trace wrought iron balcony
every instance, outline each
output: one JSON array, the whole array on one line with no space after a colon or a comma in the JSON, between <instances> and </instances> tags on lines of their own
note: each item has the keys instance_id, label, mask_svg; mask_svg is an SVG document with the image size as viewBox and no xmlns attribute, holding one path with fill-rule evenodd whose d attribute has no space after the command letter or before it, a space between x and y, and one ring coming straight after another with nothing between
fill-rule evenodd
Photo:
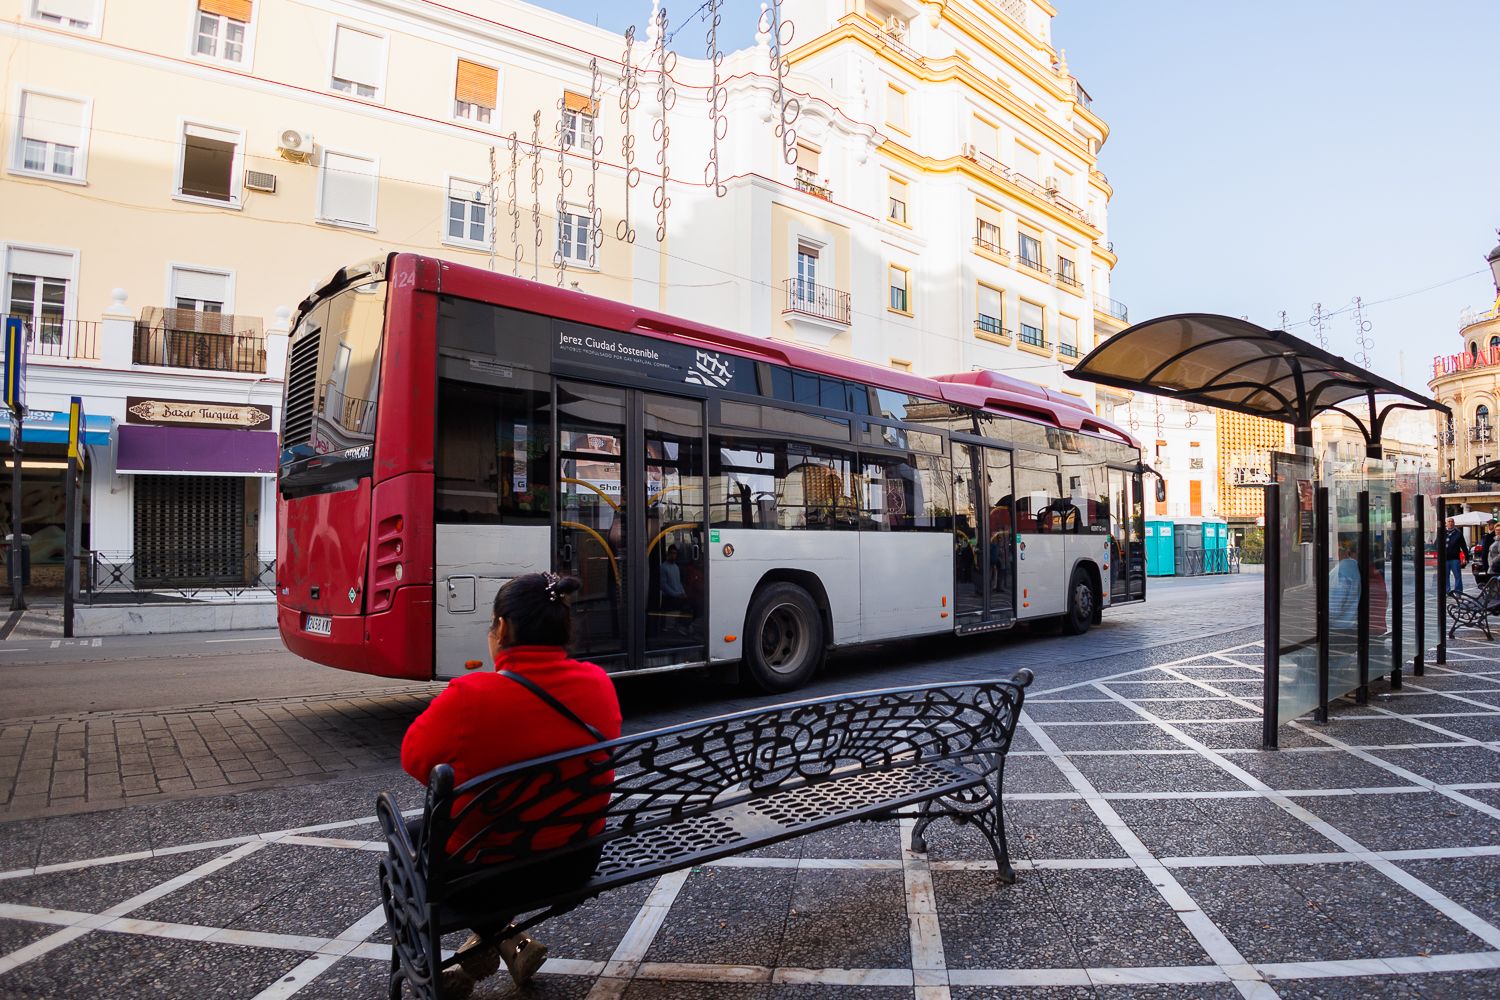
<instances>
[{"instance_id":1,"label":"wrought iron balcony","mask_svg":"<svg viewBox=\"0 0 1500 1000\"><path fill-rule=\"evenodd\" d=\"M134 333L133 360L135 364L254 374L264 374L266 370L266 348L259 318L231 314L171 308L147 307L137 322Z\"/></svg>"},{"instance_id":2,"label":"wrought iron balcony","mask_svg":"<svg viewBox=\"0 0 1500 1000\"><path fill-rule=\"evenodd\" d=\"M1000 319L980 313L975 320L974 325L976 331L990 336L1007 338L1011 336L1012 331L1002 325Z\"/></svg>"},{"instance_id":3,"label":"wrought iron balcony","mask_svg":"<svg viewBox=\"0 0 1500 1000\"><path fill-rule=\"evenodd\" d=\"M1022 344L1045 349L1049 347L1041 330L1025 325L1021 325L1019 339Z\"/></svg>"},{"instance_id":4,"label":"wrought iron balcony","mask_svg":"<svg viewBox=\"0 0 1500 1000\"><path fill-rule=\"evenodd\" d=\"M1052 275L1052 270L1038 260L1028 257L1023 254L1016 258L1017 262L1022 266L1032 270L1044 276L1049 277Z\"/></svg>"},{"instance_id":5,"label":"wrought iron balcony","mask_svg":"<svg viewBox=\"0 0 1500 1000\"><path fill-rule=\"evenodd\" d=\"M1062 356L1072 358L1077 358L1079 354L1077 347L1069 343L1061 343L1058 347L1058 353Z\"/></svg>"},{"instance_id":6,"label":"wrought iron balcony","mask_svg":"<svg viewBox=\"0 0 1500 1000\"><path fill-rule=\"evenodd\" d=\"M1006 261L1010 260L1011 256L1009 251L990 239L988 239L981 235L974 236L974 243L975 247L997 256Z\"/></svg>"},{"instance_id":7,"label":"wrought iron balcony","mask_svg":"<svg viewBox=\"0 0 1500 1000\"><path fill-rule=\"evenodd\" d=\"M851 322L851 297L849 292L831 288L796 278L789 278L784 283L786 302L783 312L800 314L825 321L847 325Z\"/></svg>"},{"instance_id":8,"label":"wrought iron balcony","mask_svg":"<svg viewBox=\"0 0 1500 1000\"><path fill-rule=\"evenodd\" d=\"M795 186L799 190L824 200L831 200L832 191L830 187L819 183L812 171L804 167L796 168Z\"/></svg>"},{"instance_id":9,"label":"wrought iron balcony","mask_svg":"<svg viewBox=\"0 0 1500 1000\"><path fill-rule=\"evenodd\" d=\"M1488 442L1492 440L1491 428L1489 424L1477 424L1469 429L1469 440L1472 442Z\"/></svg>"},{"instance_id":10,"label":"wrought iron balcony","mask_svg":"<svg viewBox=\"0 0 1500 1000\"><path fill-rule=\"evenodd\" d=\"M94 360L99 359L99 323L95 321L82 321L52 314L34 315L12 313L9 318L21 320L27 353L31 356Z\"/></svg>"},{"instance_id":11,"label":"wrought iron balcony","mask_svg":"<svg viewBox=\"0 0 1500 1000\"><path fill-rule=\"evenodd\" d=\"M1500 484L1483 481L1461 479L1457 480L1444 481L1441 485L1441 494L1487 493L1496 492L1500 488Z\"/></svg>"},{"instance_id":12,"label":"wrought iron balcony","mask_svg":"<svg viewBox=\"0 0 1500 1000\"><path fill-rule=\"evenodd\" d=\"M1453 428L1449 427L1438 432L1436 436L1438 445L1441 446L1450 446L1454 445L1456 436Z\"/></svg>"},{"instance_id":13,"label":"wrought iron balcony","mask_svg":"<svg viewBox=\"0 0 1500 1000\"><path fill-rule=\"evenodd\" d=\"M1059 270L1056 275L1056 279L1059 283L1075 289L1081 288L1082 284L1077 278L1066 272Z\"/></svg>"},{"instance_id":14,"label":"wrought iron balcony","mask_svg":"<svg viewBox=\"0 0 1500 1000\"><path fill-rule=\"evenodd\" d=\"M1096 293L1094 297L1094 308L1098 311L1128 323L1128 309L1125 304L1101 294Z\"/></svg>"}]
</instances>

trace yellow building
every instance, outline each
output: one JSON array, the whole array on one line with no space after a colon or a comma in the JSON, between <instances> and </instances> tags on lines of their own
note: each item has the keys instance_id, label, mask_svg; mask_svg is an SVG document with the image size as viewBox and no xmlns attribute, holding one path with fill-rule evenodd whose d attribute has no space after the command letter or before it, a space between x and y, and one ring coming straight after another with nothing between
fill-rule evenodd
<instances>
[{"instance_id":1,"label":"yellow building","mask_svg":"<svg viewBox=\"0 0 1500 1000\"><path fill-rule=\"evenodd\" d=\"M1500 299L1489 310L1468 312L1460 320L1461 345L1457 353L1435 356L1429 385L1433 398L1451 408L1452 416L1440 416L1437 431L1438 469L1446 502L1466 505L1467 509L1500 512L1500 496L1495 493L1495 484L1465 479L1464 474L1485 463L1500 458L1495 428L1500 422Z\"/></svg>"}]
</instances>

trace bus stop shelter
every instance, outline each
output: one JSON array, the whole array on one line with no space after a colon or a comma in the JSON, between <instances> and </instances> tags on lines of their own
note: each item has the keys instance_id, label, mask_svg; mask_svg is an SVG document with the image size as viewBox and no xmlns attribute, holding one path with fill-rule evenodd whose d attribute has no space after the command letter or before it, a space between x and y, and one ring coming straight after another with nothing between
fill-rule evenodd
<instances>
[{"instance_id":1,"label":"bus stop shelter","mask_svg":"<svg viewBox=\"0 0 1500 1000\"><path fill-rule=\"evenodd\" d=\"M1274 748L1280 724L1311 712L1318 721L1327 721L1329 701L1351 693L1366 701L1372 672L1389 673L1392 686L1399 688L1404 665L1421 675L1429 650L1445 660L1446 575L1436 573L1433 602L1427 601L1426 542L1442 525L1443 506L1435 469L1400 469L1383 459L1382 434L1388 416L1399 410L1448 410L1434 401L1281 330L1271 330L1237 317L1191 312L1139 322L1096 347L1071 370L1072 377L1122 389L1150 393L1288 423L1294 431L1291 451L1272 453L1270 483L1265 486L1265 552L1263 741ZM1330 410L1347 416L1364 436L1365 456L1360 460L1314 455L1313 418Z\"/></svg>"}]
</instances>

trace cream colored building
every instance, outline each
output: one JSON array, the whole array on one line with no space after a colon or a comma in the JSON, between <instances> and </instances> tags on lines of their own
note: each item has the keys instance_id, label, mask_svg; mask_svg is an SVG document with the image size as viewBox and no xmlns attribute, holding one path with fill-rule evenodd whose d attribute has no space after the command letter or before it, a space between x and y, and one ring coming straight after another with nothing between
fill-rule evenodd
<instances>
[{"instance_id":1,"label":"cream colored building","mask_svg":"<svg viewBox=\"0 0 1500 1000\"><path fill-rule=\"evenodd\" d=\"M221 547L243 549L247 563L274 550L272 478L263 458L220 474L240 483L192 493L206 469L120 471L121 446L145 439L132 399L278 408L289 314L312 284L347 262L393 251L419 251L926 374L992 367L1096 401L1094 388L1066 380L1062 370L1128 319L1109 291L1108 183L1096 164L1108 131L1052 40L1047 0L788 0L781 6L796 29L778 86L768 37L716 63L701 57L703 23L685 25L674 65L644 1L626 72L626 38L515 0L470 0L459 6L416 0L0 0L0 56L7 68L0 219L4 311L24 316L32 330L31 406L56 413L78 392L110 441L98 454L89 489L92 549L129 561L150 532L154 550L192 547L191 527L158 525L162 504L222 506L239 490ZM775 135L779 96L799 103L794 138ZM275 422L247 416L250 434L273 432ZM1124 398L1098 393L1102 412Z\"/></svg>"},{"instance_id":2,"label":"cream colored building","mask_svg":"<svg viewBox=\"0 0 1500 1000\"><path fill-rule=\"evenodd\" d=\"M1436 431L1438 468L1446 503L1464 505L1467 509L1500 513L1500 494L1496 493L1496 484L1462 478L1466 472L1500 457L1496 427L1500 425L1500 298L1494 305L1485 310L1470 310L1461 317L1459 327L1460 344L1457 353L1435 357L1429 387L1435 400L1450 407L1452 415L1439 415Z\"/></svg>"}]
</instances>

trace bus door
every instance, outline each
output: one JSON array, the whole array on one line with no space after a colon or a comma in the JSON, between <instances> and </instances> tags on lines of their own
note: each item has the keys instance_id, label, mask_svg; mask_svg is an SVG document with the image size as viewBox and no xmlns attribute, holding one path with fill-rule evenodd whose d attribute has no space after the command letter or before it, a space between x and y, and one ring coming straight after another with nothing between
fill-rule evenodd
<instances>
[{"instance_id":1,"label":"bus door","mask_svg":"<svg viewBox=\"0 0 1500 1000\"><path fill-rule=\"evenodd\" d=\"M954 442L953 453L955 514L954 523L955 602L956 628L962 632L1009 625L1015 618L1015 544L1012 457L1008 450Z\"/></svg>"},{"instance_id":2,"label":"bus door","mask_svg":"<svg viewBox=\"0 0 1500 1000\"><path fill-rule=\"evenodd\" d=\"M1108 469L1109 483L1110 561L1109 582L1112 603L1145 599L1146 572L1143 530L1143 509L1142 479L1138 470L1113 468Z\"/></svg>"},{"instance_id":3,"label":"bus door","mask_svg":"<svg viewBox=\"0 0 1500 1000\"><path fill-rule=\"evenodd\" d=\"M613 672L706 661L706 554L704 550L704 423L702 402L616 388L559 381L557 388L558 497L554 553L555 571L579 577L583 587L574 600L574 653Z\"/></svg>"}]
</instances>

